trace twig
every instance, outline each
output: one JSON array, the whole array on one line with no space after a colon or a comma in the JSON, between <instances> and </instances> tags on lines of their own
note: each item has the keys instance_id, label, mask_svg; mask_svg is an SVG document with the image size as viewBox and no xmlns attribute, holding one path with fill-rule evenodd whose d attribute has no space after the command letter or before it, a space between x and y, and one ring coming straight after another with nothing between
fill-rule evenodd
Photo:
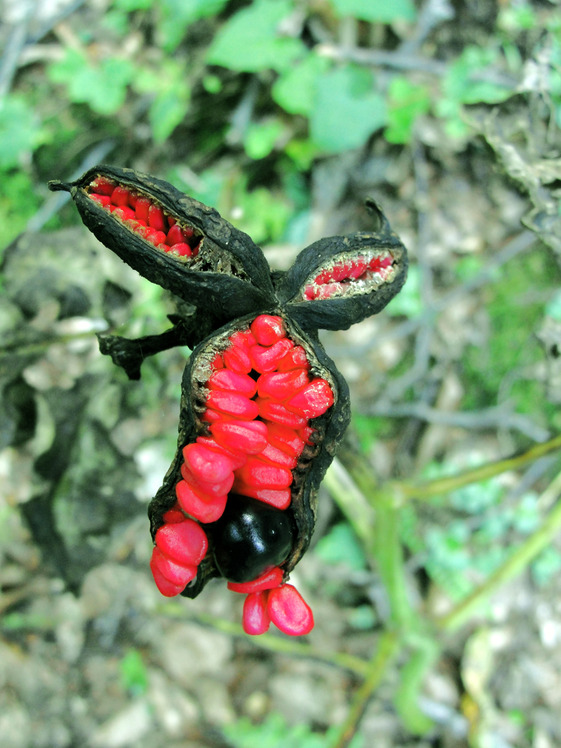
<instances>
[{"instance_id":1,"label":"twig","mask_svg":"<svg viewBox=\"0 0 561 748\"><path fill-rule=\"evenodd\" d=\"M390 665L395 658L399 650L399 641L395 632L386 632L380 639L375 654L368 666L366 678L355 694L346 718L337 730L332 741L328 742L328 748L346 748L356 733L357 727L374 692L378 687L387 673Z\"/></svg>"},{"instance_id":2,"label":"twig","mask_svg":"<svg viewBox=\"0 0 561 748\"><path fill-rule=\"evenodd\" d=\"M497 589L525 570L527 566L546 546L550 544L561 529L561 502L559 498L561 491L561 473L559 473L541 497L539 502L550 503L552 498L557 499L557 504L545 520L542 526L523 542L513 554L491 574L487 580L457 605L447 614L437 619L436 623L443 629L452 630L460 626L475 613L482 603L488 600Z\"/></svg>"},{"instance_id":3,"label":"twig","mask_svg":"<svg viewBox=\"0 0 561 748\"><path fill-rule=\"evenodd\" d=\"M548 438L549 432L538 425L522 414L508 412L503 405L478 411L467 412L463 411L452 412L439 410L431 407L422 402L391 405L384 405L379 403L366 411L367 415L386 416L395 418L400 417L416 418L435 424L452 426L467 429L485 429L501 427L501 428L517 430L534 441L543 442Z\"/></svg>"}]
</instances>

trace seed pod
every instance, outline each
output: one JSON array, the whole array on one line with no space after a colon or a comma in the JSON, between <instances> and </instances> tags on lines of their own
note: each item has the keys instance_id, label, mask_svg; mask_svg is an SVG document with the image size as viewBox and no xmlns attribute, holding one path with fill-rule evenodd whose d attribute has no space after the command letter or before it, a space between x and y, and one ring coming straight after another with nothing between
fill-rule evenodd
<instances>
[{"instance_id":1,"label":"seed pod","mask_svg":"<svg viewBox=\"0 0 561 748\"><path fill-rule=\"evenodd\" d=\"M186 342L193 350L183 375L177 452L148 512L155 546L151 562L155 582L163 595L196 597L212 577L225 576L232 591L247 594L242 621L247 633L262 634L272 622L288 635L307 634L314 624L311 610L294 587L287 583L290 573L308 547L316 521L318 488L350 419L348 387L317 339L317 329L344 329L383 308L404 283L407 265L406 251L376 204L368 203L376 224L374 232L322 239L302 251L289 271L271 274L261 250L248 237L219 216L217 212L185 196L165 182L130 170L100 165L73 183L51 182L51 190L69 190L86 224L105 244L141 274L197 308L190 318L174 315L172 331L134 341L100 341L101 348L135 377L145 356Z\"/></svg>"},{"instance_id":2,"label":"seed pod","mask_svg":"<svg viewBox=\"0 0 561 748\"><path fill-rule=\"evenodd\" d=\"M345 382L319 344L284 316L284 338L304 350L311 380L322 382L323 407L316 397L312 417L300 413L297 427L279 426L273 421L256 416L250 420L235 421L225 412L210 425L202 419L213 393L213 383L218 382L213 363L217 358L245 343L239 333L246 333L254 322L262 323L267 314L240 320L226 326L204 341L193 352L183 374L178 450L163 485L149 507L153 537L164 522L163 516L175 503L186 459L209 456L212 451L197 446L196 440L208 435L220 443L228 436L227 447L234 450L237 431L240 451L245 449L244 464L234 468L235 482L228 499L224 519L201 523L208 537L209 550L195 580L181 593L188 597L196 597L210 578L224 574L230 582L252 581L244 575L260 576L269 565L281 567L286 578L308 547L315 525L317 510L317 490L350 418L348 390ZM289 527L291 540L281 558L268 556L268 547L256 549L252 560L251 549L245 554L229 546L228 537L239 533L238 519L245 528L261 524L259 511L251 513L255 495L264 509L269 508L262 536L257 537L256 544L269 542L265 536L277 512L283 516L281 531L284 539ZM296 390L291 393L281 389L281 396L290 400L302 393L304 400L311 383L295 378ZM280 512L273 498L284 489L289 505ZM272 374L251 370L258 391L261 378L268 383ZM309 445L299 434L301 422L312 430ZM201 459L197 462L192 459L196 469L207 470L207 463ZM236 554L240 556L240 578L234 567ZM248 451L248 428L255 432ZM246 487L245 500L240 497L240 486ZM292 469L286 466L286 457L295 465ZM277 462L271 461L275 451L280 455ZM226 469L218 459L215 468ZM231 556L232 560L227 565L223 558ZM278 483L269 483L270 475ZM237 517L236 507L243 509ZM265 568L259 565L264 557ZM288 454L274 445L284 447Z\"/></svg>"},{"instance_id":3,"label":"seed pod","mask_svg":"<svg viewBox=\"0 0 561 748\"><path fill-rule=\"evenodd\" d=\"M191 304L204 306L212 316L220 322L242 315L255 308L273 302L272 287L268 265L261 251L246 234L234 228L214 210L185 195L162 180L127 169L98 165L73 183L49 182L50 189L70 191L85 224L98 239L146 278L167 289ZM190 254L182 247L178 250L179 243L190 247ZM174 244L165 244L169 234ZM127 221L119 210L127 210ZM174 242L182 234L183 242Z\"/></svg>"}]
</instances>

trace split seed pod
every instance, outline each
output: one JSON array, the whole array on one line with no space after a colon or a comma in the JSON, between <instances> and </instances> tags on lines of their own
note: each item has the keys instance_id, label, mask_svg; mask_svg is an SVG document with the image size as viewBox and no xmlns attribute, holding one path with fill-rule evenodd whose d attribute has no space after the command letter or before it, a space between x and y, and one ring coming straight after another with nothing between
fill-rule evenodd
<instances>
[{"instance_id":1,"label":"split seed pod","mask_svg":"<svg viewBox=\"0 0 561 748\"><path fill-rule=\"evenodd\" d=\"M407 252L374 202L367 204L374 217L375 231L322 239L302 251L288 272L272 274L260 248L211 209L186 196L163 181L126 169L98 166L73 183L51 182L50 189L70 191L84 222L102 242L145 277L174 293L196 310L187 318L173 317L174 327L159 337L134 341L119 340L111 355L133 376L143 357L173 345L188 344L193 350L183 376L177 453L148 511L155 545L151 566L156 583L162 594L196 597L211 578L225 576L231 589L248 595L242 617L247 633L264 633L271 621L287 634L306 634L314 624L311 610L287 578L307 549L316 523L318 488L350 420L348 387L317 339L317 329L344 329L383 308L405 283Z\"/></svg>"}]
</instances>

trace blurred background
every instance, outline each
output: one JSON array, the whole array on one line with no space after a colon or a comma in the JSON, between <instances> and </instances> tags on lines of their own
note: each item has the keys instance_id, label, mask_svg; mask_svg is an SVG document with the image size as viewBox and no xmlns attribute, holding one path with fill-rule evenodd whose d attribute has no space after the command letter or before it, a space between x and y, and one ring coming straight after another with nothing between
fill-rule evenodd
<instances>
[{"instance_id":1,"label":"blurred background","mask_svg":"<svg viewBox=\"0 0 561 748\"><path fill-rule=\"evenodd\" d=\"M5 748L87 746L281 748L319 747L550 748L561 745L561 476L561 291L560 286L561 16L558 2L431 0L4 0L0 4L0 731ZM96 333L145 336L166 330L175 300L131 271L91 236L64 195L48 193L47 180L73 178L100 162L152 173L214 208L263 247L272 268L286 268L300 249L320 237L369 229L364 198L376 198L409 251L411 264L406 286L381 315L321 339L351 387L353 420L347 441L323 484L314 544L292 576L315 611L316 627L304 641L273 634L250 638L240 631L240 601L218 581L194 601L160 597L148 569L151 546L145 511L175 452L181 374L190 351L179 348L146 360L136 383L98 352Z\"/></svg>"}]
</instances>

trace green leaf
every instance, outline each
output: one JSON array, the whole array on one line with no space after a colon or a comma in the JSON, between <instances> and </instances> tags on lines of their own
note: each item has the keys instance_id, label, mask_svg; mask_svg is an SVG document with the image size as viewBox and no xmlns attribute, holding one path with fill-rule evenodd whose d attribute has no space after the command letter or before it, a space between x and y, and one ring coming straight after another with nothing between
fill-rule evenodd
<instances>
[{"instance_id":1,"label":"green leaf","mask_svg":"<svg viewBox=\"0 0 561 748\"><path fill-rule=\"evenodd\" d=\"M366 21L377 23L391 23L397 20L401 20L414 21L416 17L416 10L412 0L393 0L389 2L386 0L329 0L339 16L339 17L350 16Z\"/></svg>"},{"instance_id":2,"label":"green leaf","mask_svg":"<svg viewBox=\"0 0 561 748\"><path fill-rule=\"evenodd\" d=\"M408 78L397 76L390 82L388 101L388 126L385 132L385 137L388 142L398 144L404 144L409 142L414 124L418 117L428 112L431 103L428 88L412 83Z\"/></svg>"},{"instance_id":3,"label":"green leaf","mask_svg":"<svg viewBox=\"0 0 561 748\"><path fill-rule=\"evenodd\" d=\"M370 135L386 123L386 110L384 98L375 90L373 77L370 72L354 65L347 65L331 71L320 77L317 82L314 106L310 119L311 139L321 148L329 152L336 153L362 146Z\"/></svg>"},{"instance_id":4,"label":"green leaf","mask_svg":"<svg viewBox=\"0 0 561 748\"><path fill-rule=\"evenodd\" d=\"M54 82L66 85L70 99L75 103L86 103L96 112L102 115L109 115L118 111L125 101L128 84L132 81L134 70L132 64L129 60L109 57L104 59L97 65L92 64L85 55L76 50L67 49L62 60L50 66L48 72L50 79Z\"/></svg>"},{"instance_id":5,"label":"green leaf","mask_svg":"<svg viewBox=\"0 0 561 748\"><path fill-rule=\"evenodd\" d=\"M189 96L182 92L175 89L169 89L160 93L154 100L150 108L149 115L149 119L155 143L164 143L176 127L184 118L188 108Z\"/></svg>"},{"instance_id":6,"label":"green leaf","mask_svg":"<svg viewBox=\"0 0 561 748\"><path fill-rule=\"evenodd\" d=\"M0 168L7 169L18 166L23 155L32 151L39 142L41 133L39 120L34 112L24 99L11 95L0 101Z\"/></svg>"},{"instance_id":7,"label":"green leaf","mask_svg":"<svg viewBox=\"0 0 561 748\"><path fill-rule=\"evenodd\" d=\"M135 649L130 649L124 656L120 663L121 679L124 689L134 695L140 695L146 692L148 685L148 675L146 667L141 654Z\"/></svg>"},{"instance_id":8,"label":"green leaf","mask_svg":"<svg viewBox=\"0 0 561 748\"><path fill-rule=\"evenodd\" d=\"M162 47L167 51L174 51L182 40L186 30L192 23L205 17L213 16L221 12L228 0L162 0L162 13L163 17L160 26L162 37Z\"/></svg>"},{"instance_id":9,"label":"green leaf","mask_svg":"<svg viewBox=\"0 0 561 748\"><path fill-rule=\"evenodd\" d=\"M272 120L256 123L251 123L247 129L244 140L244 147L248 156L253 159L261 159L266 157L273 149L284 129L283 125L279 120L271 119Z\"/></svg>"},{"instance_id":10,"label":"green leaf","mask_svg":"<svg viewBox=\"0 0 561 748\"><path fill-rule=\"evenodd\" d=\"M331 65L328 59L311 52L304 57L301 61L283 71L273 86L272 93L274 100L286 111L292 114L300 114L308 117L313 110L315 93L318 81L326 72Z\"/></svg>"},{"instance_id":11,"label":"green leaf","mask_svg":"<svg viewBox=\"0 0 561 748\"><path fill-rule=\"evenodd\" d=\"M279 31L280 23L294 10L292 0L258 0L238 12L221 28L207 52L207 62L234 70L251 72L255 72L267 69L282 70L293 60L304 53L305 48L301 41L290 37L283 37Z\"/></svg>"}]
</instances>

